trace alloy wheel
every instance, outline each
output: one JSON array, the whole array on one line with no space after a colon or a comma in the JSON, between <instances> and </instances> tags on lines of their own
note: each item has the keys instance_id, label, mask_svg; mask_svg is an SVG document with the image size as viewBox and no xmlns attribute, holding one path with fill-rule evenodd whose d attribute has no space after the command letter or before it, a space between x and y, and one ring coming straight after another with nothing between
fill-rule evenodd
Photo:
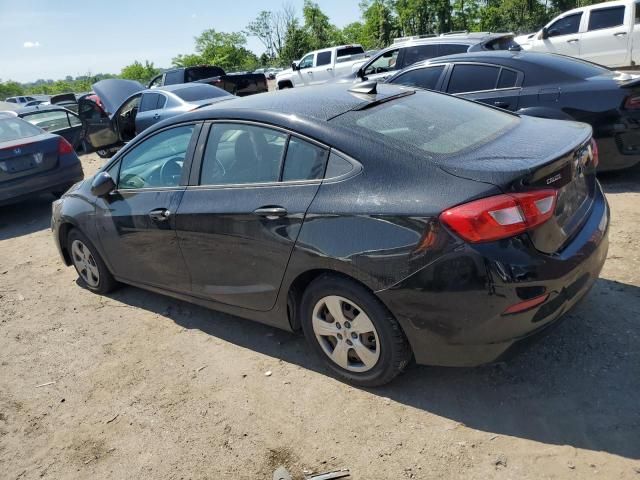
<instances>
[{"instance_id":1,"label":"alloy wheel","mask_svg":"<svg viewBox=\"0 0 640 480\"><path fill-rule=\"evenodd\" d=\"M380 344L378 334L373 323L363 309L353 302L343 297L332 295L321 298L315 305L312 315L312 328L318 342L325 354L336 364L346 370L358 373L367 372L375 366L380 356Z\"/></svg>"},{"instance_id":2,"label":"alloy wheel","mask_svg":"<svg viewBox=\"0 0 640 480\"><path fill-rule=\"evenodd\" d=\"M87 285L94 288L98 286L100 279L98 267L93 256L87 246L81 241L76 239L72 241L71 250L72 259L75 267L81 277Z\"/></svg>"}]
</instances>

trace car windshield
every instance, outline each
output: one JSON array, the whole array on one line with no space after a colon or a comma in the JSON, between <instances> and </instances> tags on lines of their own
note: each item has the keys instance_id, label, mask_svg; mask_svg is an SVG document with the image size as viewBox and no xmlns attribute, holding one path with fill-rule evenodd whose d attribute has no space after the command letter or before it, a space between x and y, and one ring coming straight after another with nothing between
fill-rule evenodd
<instances>
[{"instance_id":1,"label":"car windshield","mask_svg":"<svg viewBox=\"0 0 640 480\"><path fill-rule=\"evenodd\" d=\"M179 89L173 90L173 93L186 102L197 101L224 96L228 95L226 91L210 85L203 84L201 85L194 85Z\"/></svg>"},{"instance_id":2,"label":"car windshield","mask_svg":"<svg viewBox=\"0 0 640 480\"><path fill-rule=\"evenodd\" d=\"M43 133L42 130L19 118L0 118L0 142L6 142L28 137L32 137Z\"/></svg>"},{"instance_id":3,"label":"car windshield","mask_svg":"<svg viewBox=\"0 0 640 480\"><path fill-rule=\"evenodd\" d=\"M468 101L433 92L416 92L416 94L389 101L372 108L359 111L351 111L337 117L333 121L354 130L382 135L387 139L398 143L405 148L409 146L436 156L454 154L486 142L518 123L517 116Z\"/></svg>"}]
</instances>

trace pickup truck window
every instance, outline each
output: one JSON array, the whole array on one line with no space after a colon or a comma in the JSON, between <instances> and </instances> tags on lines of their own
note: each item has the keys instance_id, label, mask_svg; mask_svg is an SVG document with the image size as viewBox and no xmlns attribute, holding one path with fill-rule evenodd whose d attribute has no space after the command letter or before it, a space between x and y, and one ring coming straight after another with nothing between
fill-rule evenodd
<instances>
[{"instance_id":1,"label":"pickup truck window","mask_svg":"<svg viewBox=\"0 0 640 480\"><path fill-rule=\"evenodd\" d=\"M610 28L623 25L625 8L624 6L617 6L608 8L594 9L590 12L588 29L589 31L607 28Z\"/></svg>"},{"instance_id":2,"label":"pickup truck window","mask_svg":"<svg viewBox=\"0 0 640 480\"><path fill-rule=\"evenodd\" d=\"M548 27L548 33L549 37L552 37L578 33L581 20L582 14L580 11L580 13L569 15L558 20Z\"/></svg>"},{"instance_id":3,"label":"pickup truck window","mask_svg":"<svg viewBox=\"0 0 640 480\"><path fill-rule=\"evenodd\" d=\"M640 2L636 2L634 5L635 9L635 24L640 24Z\"/></svg>"},{"instance_id":4,"label":"pickup truck window","mask_svg":"<svg viewBox=\"0 0 640 480\"><path fill-rule=\"evenodd\" d=\"M169 71L165 73L164 85L168 85L184 83L183 72L182 70L176 70L172 71Z\"/></svg>"},{"instance_id":5,"label":"pickup truck window","mask_svg":"<svg viewBox=\"0 0 640 480\"><path fill-rule=\"evenodd\" d=\"M218 67L195 67L187 69L186 74L186 81L187 83L196 81L225 75L225 71Z\"/></svg>"},{"instance_id":6,"label":"pickup truck window","mask_svg":"<svg viewBox=\"0 0 640 480\"><path fill-rule=\"evenodd\" d=\"M350 47L338 48L336 53L338 58L348 56L356 55L360 55L364 53L364 49L360 46L354 47L356 46L354 46Z\"/></svg>"},{"instance_id":7,"label":"pickup truck window","mask_svg":"<svg viewBox=\"0 0 640 480\"><path fill-rule=\"evenodd\" d=\"M375 74L379 73L383 73L397 69L396 64L400 49L395 49L386 52L381 55L371 63L369 65L365 70L364 74L367 75Z\"/></svg>"},{"instance_id":8,"label":"pickup truck window","mask_svg":"<svg viewBox=\"0 0 640 480\"><path fill-rule=\"evenodd\" d=\"M313 67L313 64L314 54L309 54L302 59L299 64L299 68L302 69Z\"/></svg>"},{"instance_id":9,"label":"pickup truck window","mask_svg":"<svg viewBox=\"0 0 640 480\"><path fill-rule=\"evenodd\" d=\"M329 65L331 64L332 55L332 51L324 51L326 52L321 52L317 54L316 66L320 66Z\"/></svg>"}]
</instances>

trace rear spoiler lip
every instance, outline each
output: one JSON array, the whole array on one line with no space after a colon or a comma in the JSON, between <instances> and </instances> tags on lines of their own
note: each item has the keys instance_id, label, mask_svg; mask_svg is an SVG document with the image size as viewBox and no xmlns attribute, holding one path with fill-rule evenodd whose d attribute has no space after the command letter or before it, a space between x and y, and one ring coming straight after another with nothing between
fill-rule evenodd
<instances>
[{"instance_id":1,"label":"rear spoiler lip","mask_svg":"<svg viewBox=\"0 0 640 480\"><path fill-rule=\"evenodd\" d=\"M620 86L622 88L629 88L640 87L640 77L634 79L632 79L621 83Z\"/></svg>"}]
</instances>

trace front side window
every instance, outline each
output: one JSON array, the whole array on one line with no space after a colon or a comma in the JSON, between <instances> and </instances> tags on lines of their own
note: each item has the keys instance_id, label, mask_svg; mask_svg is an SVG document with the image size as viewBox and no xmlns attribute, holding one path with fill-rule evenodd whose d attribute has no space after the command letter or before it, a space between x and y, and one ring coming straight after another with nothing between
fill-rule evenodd
<instances>
[{"instance_id":1,"label":"front side window","mask_svg":"<svg viewBox=\"0 0 640 480\"><path fill-rule=\"evenodd\" d=\"M221 123L213 125L209 134L204 154L200 180L200 185L226 185L276 182L279 178L281 165L288 136L283 133L267 128L250 125L238 124L225 124Z\"/></svg>"},{"instance_id":2,"label":"front side window","mask_svg":"<svg viewBox=\"0 0 640 480\"><path fill-rule=\"evenodd\" d=\"M468 65L463 64L459 65L455 65L449 83L447 93L458 93L478 91L491 90L496 88L496 86L500 69L492 66L478 65Z\"/></svg>"},{"instance_id":3,"label":"front side window","mask_svg":"<svg viewBox=\"0 0 640 480\"><path fill-rule=\"evenodd\" d=\"M33 125L37 126L48 132L54 132L65 129L70 127L70 126L66 111L62 110L54 110L50 111L45 111L32 114L23 117L24 119Z\"/></svg>"},{"instance_id":4,"label":"front side window","mask_svg":"<svg viewBox=\"0 0 640 480\"><path fill-rule=\"evenodd\" d=\"M174 187L179 185L186 155L194 129L194 125L186 125L165 130L144 140L125 155L121 163L118 185L119 190L145 188Z\"/></svg>"},{"instance_id":5,"label":"front side window","mask_svg":"<svg viewBox=\"0 0 640 480\"><path fill-rule=\"evenodd\" d=\"M578 33L579 29L582 15L582 13L575 14L569 15L558 20L548 27L547 31L549 37L559 36Z\"/></svg>"},{"instance_id":6,"label":"front side window","mask_svg":"<svg viewBox=\"0 0 640 480\"><path fill-rule=\"evenodd\" d=\"M397 69L396 64L400 49L395 49L386 52L379 56L371 63L366 67L364 74L368 75L389 72Z\"/></svg>"},{"instance_id":7,"label":"front side window","mask_svg":"<svg viewBox=\"0 0 640 480\"><path fill-rule=\"evenodd\" d=\"M175 71L170 71L165 73L164 82L165 85L179 84L183 83L184 78L184 74L182 70L173 70Z\"/></svg>"},{"instance_id":8,"label":"front side window","mask_svg":"<svg viewBox=\"0 0 640 480\"><path fill-rule=\"evenodd\" d=\"M438 56L438 46L435 44L429 44L425 45L419 45L409 46L404 49L403 66L406 67L411 65L419 61L430 59Z\"/></svg>"},{"instance_id":9,"label":"front side window","mask_svg":"<svg viewBox=\"0 0 640 480\"><path fill-rule=\"evenodd\" d=\"M620 26L624 23L625 6L616 6L618 7L604 8L591 10L589 18L588 30L590 31L595 30Z\"/></svg>"},{"instance_id":10,"label":"front side window","mask_svg":"<svg viewBox=\"0 0 640 480\"><path fill-rule=\"evenodd\" d=\"M300 69L304 69L313 67L313 64L314 54L310 54L306 56L300 61L299 66Z\"/></svg>"},{"instance_id":11,"label":"front side window","mask_svg":"<svg viewBox=\"0 0 640 480\"><path fill-rule=\"evenodd\" d=\"M282 178L283 181L308 180L319 179L323 177L327 154L327 150L295 137L291 137L288 144L284 168Z\"/></svg>"},{"instance_id":12,"label":"front side window","mask_svg":"<svg viewBox=\"0 0 640 480\"><path fill-rule=\"evenodd\" d=\"M319 66L330 65L331 63L332 54L330 50L325 52L321 52L317 54L316 66Z\"/></svg>"},{"instance_id":13,"label":"front side window","mask_svg":"<svg viewBox=\"0 0 640 480\"><path fill-rule=\"evenodd\" d=\"M409 86L432 90L436 89L439 80L444 70L444 66L435 66L431 67L422 68L409 71L395 78L391 83L399 84Z\"/></svg>"}]
</instances>

